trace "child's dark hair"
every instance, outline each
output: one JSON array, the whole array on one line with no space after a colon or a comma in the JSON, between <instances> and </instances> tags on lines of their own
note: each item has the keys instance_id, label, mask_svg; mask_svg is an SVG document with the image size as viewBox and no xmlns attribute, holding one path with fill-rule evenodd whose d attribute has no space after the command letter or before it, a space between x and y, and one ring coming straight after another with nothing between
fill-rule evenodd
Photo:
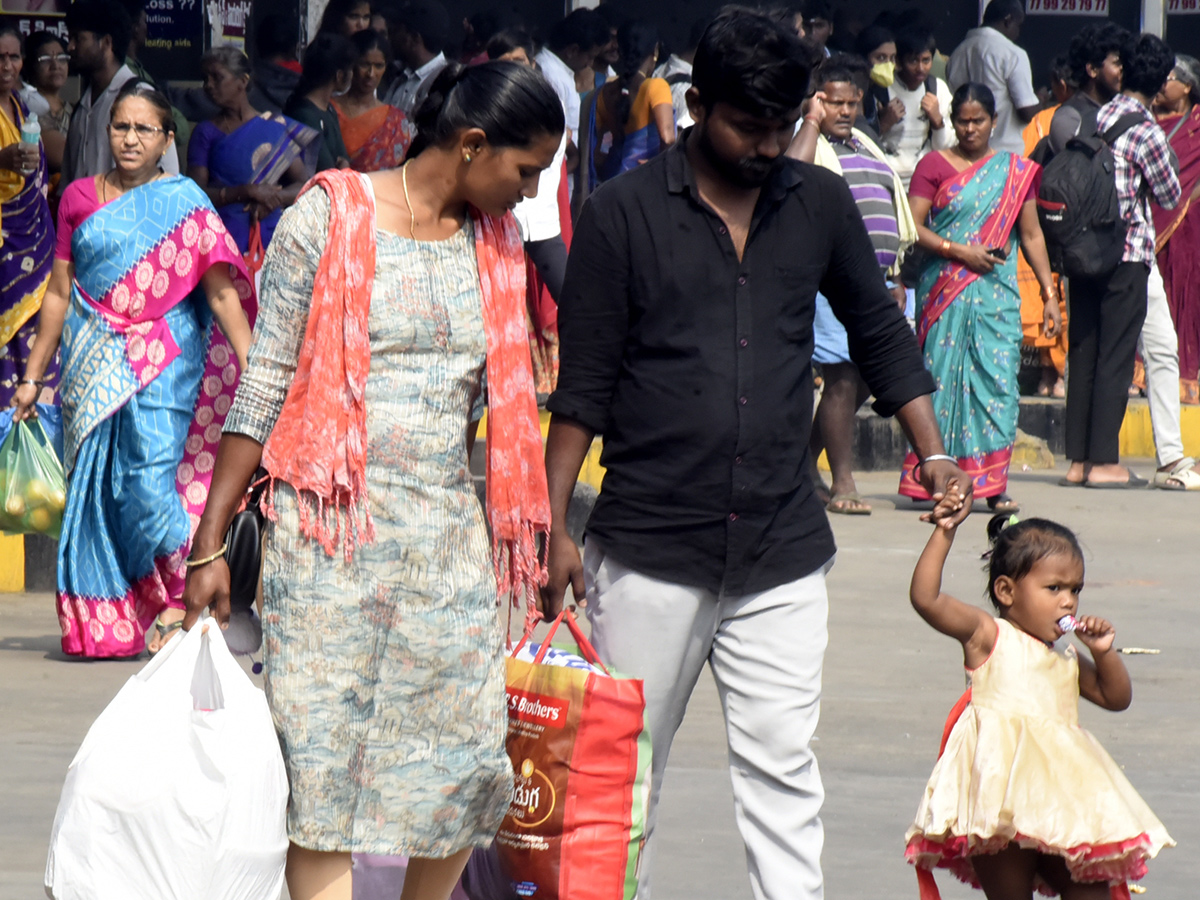
<instances>
[{"instance_id":1,"label":"child's dark hair","mask_svg":"<svg viewBox=\"0 0 1200 900\"><path fill-rule=\"evenodd\" d=\"M988 521L987 534L992 547L988 568L988 595L994 606L1000 607L995 591L995 582L1004 575L1015 581L1029 574L1038 561L1052 555L1067 554L1082 560L1083 552L1074 533L1064 526L1046 519L1034 518L1018 521L1015 516L1000 513Z\"/></svg>"}]
</instances>

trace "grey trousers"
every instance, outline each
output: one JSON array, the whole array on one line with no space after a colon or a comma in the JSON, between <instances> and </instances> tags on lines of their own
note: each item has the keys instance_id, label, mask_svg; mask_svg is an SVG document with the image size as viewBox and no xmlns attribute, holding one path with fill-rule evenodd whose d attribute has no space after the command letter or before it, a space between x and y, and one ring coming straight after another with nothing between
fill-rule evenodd
<instances>
[{"instance_id":1,"label":"grey trousers","mask_svg":"<svg viewBox=\"0 0 1200 900\"><path fill-rule=\"evenodd\" d=\"M724 714L737 822L746 850L752 890L755 900L818 900L824 896L820 863L824 832L819 815L824 793L817 762L810 745L818 722L823 658L827 642L827 599L824 570L755 595L731 596L659 580L635 571L608 557L594 539L585 544L586 613L592 626L592 640L603 661L645 682L646 714L652 745L652 788L646 840L640 865L637 900L649 900L657 806L672 742L705 662L712 668Z\"/></svg>"}]
</instances>

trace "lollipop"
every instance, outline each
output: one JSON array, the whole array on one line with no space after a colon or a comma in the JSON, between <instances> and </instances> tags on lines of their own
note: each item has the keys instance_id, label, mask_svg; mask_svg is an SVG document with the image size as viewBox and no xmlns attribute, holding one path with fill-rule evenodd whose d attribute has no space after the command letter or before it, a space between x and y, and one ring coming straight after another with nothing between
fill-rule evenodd
<instances>
[{"instance_id":1,"label":"lollipop","mask_svg":"<svg viewBox=\"0 0 1200 900\"><path fill-rule=\"evenodd\" d=\"M1057 625L1062 632L1065 633L1073 632L1077 629L1078 624L1074 616L1068 614L1062 617L1057 621Z\"/></svg>"}]
</instances>

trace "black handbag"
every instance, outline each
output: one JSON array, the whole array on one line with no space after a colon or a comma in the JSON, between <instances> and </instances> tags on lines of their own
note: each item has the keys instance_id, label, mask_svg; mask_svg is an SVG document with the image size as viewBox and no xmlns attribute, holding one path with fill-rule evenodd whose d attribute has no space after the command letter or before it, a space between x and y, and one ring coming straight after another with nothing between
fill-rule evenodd
<instances>
[{"instance_id":1,"label":"black handbag","mask_svg":"<svg viewBox=\"0 0 1200 900\"><path fill-rule=\"evenodd\" d=\"M248 610L254 608L262 565L262 536L265 523L265 516L260 507L262 494L266 487L268 473L260 466L254 476L247 494L246 508L234 516L226 537L226 560L230 573L230 596L231 610Z\"/></svg>"}]
</instances>

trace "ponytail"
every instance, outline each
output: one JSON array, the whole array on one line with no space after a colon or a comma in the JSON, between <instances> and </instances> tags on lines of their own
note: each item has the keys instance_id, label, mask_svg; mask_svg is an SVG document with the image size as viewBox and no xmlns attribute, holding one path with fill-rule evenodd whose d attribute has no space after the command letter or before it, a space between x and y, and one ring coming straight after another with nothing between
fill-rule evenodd
<instances>
[{"instance_id":1,"label":"ponytail","mask_svg":"<svg viewBox=\"0 0 1200 900\"><path fill-rule=\"evenodd\" d=\"M617 64L618 84L620 88L620 96L614 111L616 127L614 134L614 141L619 141L623 136L632 108L634 88L631 81L639 72L641 66L647 57L654 55L660 42L657 30L651 25L636 21L628 21L621 25L617 34L617 38L620 57Z\"/></svg>"}]
</instances>

